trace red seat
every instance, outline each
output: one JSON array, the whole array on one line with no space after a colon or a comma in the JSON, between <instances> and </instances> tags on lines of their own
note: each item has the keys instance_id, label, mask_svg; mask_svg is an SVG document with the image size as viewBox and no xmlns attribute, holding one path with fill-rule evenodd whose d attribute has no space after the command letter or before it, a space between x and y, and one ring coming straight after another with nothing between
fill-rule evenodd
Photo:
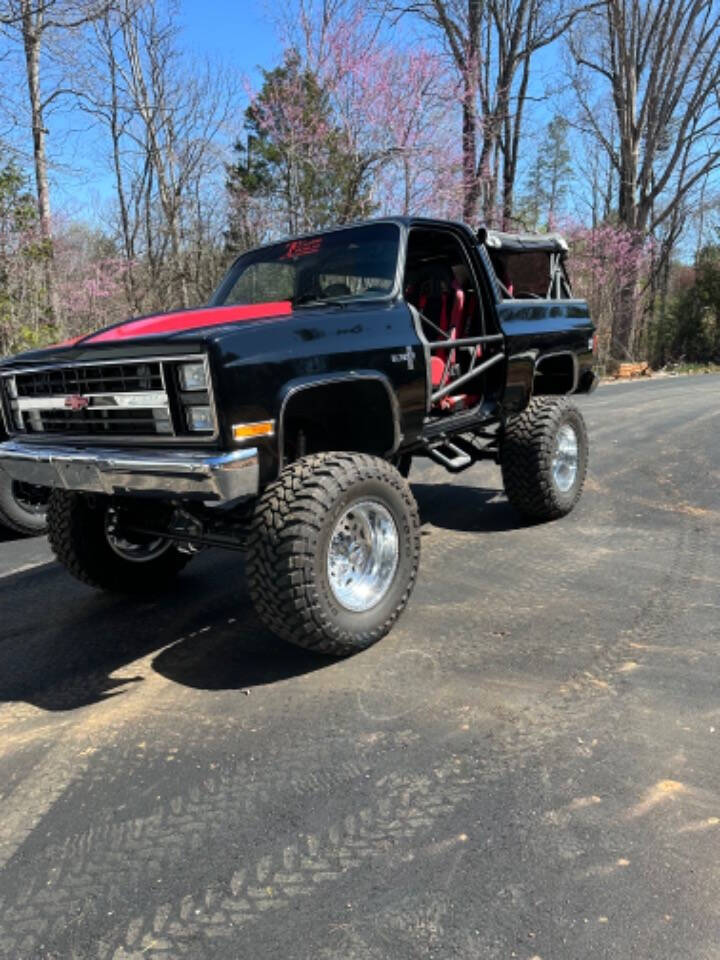
<instances>
[{"instance_id":1,"label":"red seat","mask_svg":"<svg viewBox=\"0 0 720 960\"><path fill-rule=\"evenodd\" d=\"M445 373L446 366L445 361L435 354L431 358L431 378L432 388L437 389L443 385L443 380Z\"/></svg>"},{"instance_id":2,"label":"red seat","mask_svg":"<svg viewBox=\"0 0 720 960\"><path fill-rule=\"evenodd\" d=\"M431 384L436 389L446 384L449 373L449 363L448 350L436 350L431 354ZM442 331L452 337L453 322L457 310L453 301L453 308L448 312L448 294L443 293L441 299L441 311L438 325Z\"/></svg>"},{"instance_id":3,"label":"red seat","mask_svg":"<svg viewBox=\"0 0 720 960\"><path fill-rule=\"evenodd\" d=\"M459 284L449 268L438 267L424 272L405 287L405 298L452 341L469 336L473 328L477 304L476 293L466 292ZM436 391L449 384L460 372L458 349L448 346L433 350L430 359L430 374L432 389ZM436 404L437 408L447 412L472 406L478 400L475 395L453 394L444 397ZM482 348L477 347L477 356L481 356ZM428 334L432 340L432 330L427 330Z\"/></svg>"},{"instance_id":4,"label":"red seat","mask_svg":"<svg viewBox=\"0 0 720 960\"><path fill-rule=\"evenodd\" d=\"M460 339L465 335L467 316L467 298L465 292L456 281L453 281L451 293L452 301L449 316L441 327L449 336L450 340ZM447 385L453 377L457 363L457 351L451 348L447 350L439 350L434 352L431 362L431 376L433 388L437 389ZM441 400L441 407L445 399L452 402L450 397Z\"/></svg>"}]
</instances>

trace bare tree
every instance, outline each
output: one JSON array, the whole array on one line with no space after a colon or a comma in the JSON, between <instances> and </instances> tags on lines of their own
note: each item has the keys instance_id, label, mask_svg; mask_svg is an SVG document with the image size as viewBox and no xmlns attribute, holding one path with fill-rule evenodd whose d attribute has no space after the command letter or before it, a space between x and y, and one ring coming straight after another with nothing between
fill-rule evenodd
<instances>
[{"instance_id":1,"label":"bare tree","mask_svg":"<svg viewBox=\"0 0 720 960\"><path fill-rule=\"evenodd\" d=\"M80 106L100 123L109 138L112 171L115 187L115 199L113 231L119 233L119 241L126 264L123 280L128 304L134 313L142 311L143 295L137 269L137 251L138 235L141 225L138 209L148 175L149 166L146 162L137 169L126 161L126 138L133 113L119 72L122 58L122 21L134 11L127 7L123 10L107 10L95 23L90 44L93 54L90 68L85 70Z\"/></svg>"},{"instance_id":2,"label":"bare tree","mask_svg":"<svg viewBox=\"0 0 720 960\"><path fill-rule=\"evenodd\" d=\"M462 117L462 141L464 189L463 216L466 221L474 222L479 204L486 223L511 223L525 109L528 97L531 62L536 53L566 32L584 7L565 0L387 0L385 8L390 15L414 14L436 29L456 69ZM500 189L500 210L498 214L498 190Z\"/></svg>"},{"instance_id":3,"label":"bare tree","mask_svg":"<svg viewBox=\"0 0 720 960\"><path fill-rule=\"evenodd\" d=\"M576 66L574 86L585 123L609 158L618 178L618 221L642 241L648 236L661 233L661 255L655 259L656 269L664 268L681 229L685 210L694 191L702 185L710 172L720 168L720 7L716 0L604 0L601 6L589 10L581 27L570 35L570 47ZM618 314L613 335L616 356L623 356L631 349L636 316L629 307ZM599 119L604 113L597 108L605 96L613 106L615 137ZM628 294L638 278L628 276Z\"/></svg>"},{"instance_id":4,"label":"bare tree","mask_svg":"<svg viewBox=\"0 0 720 960\"><path fill-rule=\"evenodd\" d=\"M35 181L40 233L45 246L47 295L51 322L59 326L60 320L53 262L51 208L48 169L46 113L55 100L71 92L65 85L64 78L56 73L50 89L45 89L42 75L43 57L49 42L57 41L59 36L67 37L99 15L105 5L99 0L4 0L0 5L0 24L5 34L22 49L28 97Z\"/></svg>"},{"instance_id":5,"label":"bare tree","mask_svg":"<svg viewBox=\"0 0 720 960\"><path fill-rule=\"evenodd\" d=\"M200 264L205 263L207 251L218 251L222 217L216 202L222 186L222 133L235 99L233 84L221 68L200 67L182 55L177 40L175 4L154 0L117 0L93 28L91 68L86 74L83 108L97 119L107 135L116 196L117 234L128 267L124 279L129 304L135 312L176 302L185 307L207 292L208 280L201 277Z\"/></svg>"},{"instance_id":6,"label":"bare tree","mask_svg":"<svg viewBox=\"0 0 720 960\"><path fill-rule=\"evenodd\" d=\"M177 32L171 10L153 2L146 2L123 19L121 27L127 64L121 70L133 108L141 120L141 134L135 138L146 152L147 162L151 167L170 251L174 285L183 306L191 305L184 248L189 238L188 207L187 199L192 197L197 182L207 175L210 167L217 166L219 157L214 148L215 140L229 117L234 98L223 72L217 69L191 67L182 62L177 45Z\"/></svg>"},{"instance_id":7,"label":"bare tree","mask_svg":"<svg viewBox=\"0 0 720 960\"><path fill-rule=\"evenodd\" d=\"M575 78L575 87L587 124L609 156L617 172L619 185L618 217L626 227L648 233L667 219L712 169L720 166L720 7L715 0L608 0L588 13L585 25L571 36L571 49L579 71ZM597 120L597 111L589 90L597 91L599 81L613 103L618 133L616 140L610 138ZM593 87L586 81L590 73Z\"/></svg>"}]
</instances>

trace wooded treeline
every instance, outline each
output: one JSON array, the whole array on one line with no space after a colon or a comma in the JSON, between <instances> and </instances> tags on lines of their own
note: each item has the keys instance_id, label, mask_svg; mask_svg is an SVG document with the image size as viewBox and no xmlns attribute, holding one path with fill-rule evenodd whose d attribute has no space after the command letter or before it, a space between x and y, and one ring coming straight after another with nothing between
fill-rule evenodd
<instances>
[{"instance_id":1,"label":"wooded treeline","mask_svg":"<svg viewBox=\"0 0 720 960\"><path fill-rule=\"evenodd\" d=\"M600 332L601 362L647 358L653 363L720 360L720 0L327 0L286 0L274 24L278 54L252 89L243 74L255 57L239 45L235 63L203 63L177 25L182 7L174 0L0 0L0 355L61 339L123 317L204 302L234 254L273 237L387 212L435 215L511 230L560 229L570 237L575 290L589 299ZM79 195L99 197L95 210L67 209L73 183ZM242 11L233 32L242 39Z\"/></svg>"}]
</instances>

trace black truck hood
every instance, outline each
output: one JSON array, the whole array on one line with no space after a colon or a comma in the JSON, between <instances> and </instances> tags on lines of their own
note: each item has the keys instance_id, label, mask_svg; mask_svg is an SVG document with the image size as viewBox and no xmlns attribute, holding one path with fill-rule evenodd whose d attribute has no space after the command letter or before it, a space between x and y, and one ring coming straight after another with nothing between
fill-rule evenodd
<instances>
[{"instance_id":1,"label":"black truck hood","mask_svg":"<svg viewBox=\"0 0 720 960\"><path fill-rule=\"evenodd\" d=\"M151 345L155 348L160 344L169 344L191 339L195 342L206 339L216 339L220 327L237 329L238 325L286 320L292 316L292 305L288 300L254 305L241 305L206 307L156 314L128 320L105 328L98 332L71 339L59 344L7 358L1 362L11 365L19 363L57 362L81 352L84 359L88 359L86 347L114 353L113 348L121 347L130 354L139 355Z\"/></svg>"}]
</instances>

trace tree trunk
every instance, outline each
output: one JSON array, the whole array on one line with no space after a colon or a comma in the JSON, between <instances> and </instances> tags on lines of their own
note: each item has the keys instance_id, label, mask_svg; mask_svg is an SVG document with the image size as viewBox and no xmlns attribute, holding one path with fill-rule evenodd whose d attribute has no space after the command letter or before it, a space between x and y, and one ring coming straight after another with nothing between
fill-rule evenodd
<instances>
[{"instance_id":1,"label":"tree trunk","mask_svg":"<svg viewBox=\"0 0 720 960\"><path fill-rule=\"evenodd\" d=\"M497 154L497 138L494 132L492 119L485 118L482 143L477 172L478 182L482 194L483 222L490 227L497 227L497 176L496 158Z\"/></svg>"},{"instance_id":2,"label":"tree trunk","mask_svg":"<svg viewBox=\"0 0 720 960\"><path fill-rule=\"evenodd\" d=\"M113 38L110 24L106 19L104 23L104 40L106 46L110 87L110 130L112 145L113 165L120 218L123 247L126 263L126 270L124 276L124 284L127 298L131 311L136 314L142 312L135 275L135 260L134 237L131 227L123 175L120 146L122 134L120 119L117 66L113 45Z\"/></svg>"},{"instance_id":3,"label":"tree trunk","mask_svg":"<svg viewBox=\"0 0 720 960\"><path fill-rule=\"evenodd\" d=\"M502 223L503 229L511 229L514 217L514 190L517 173L523 114L530 74L530 59L528 55L523 62L522 74L516 105L515 113L511 117L509 97L505 97L503 109L505 117L506 134L503 145L503 196ZM530 45L530 29L528 25L528 49Z\"/></svg>"},{"instance_id":4,"label":"tree trunk","mask_svg":"<svg viewBox=\"0 0 720 960\"><path fill-rule=\"evenodd\" d=\"M639 136L637 118L637 76L636 47L633 42L635 21L634 11L631 7L630 23L626 17L627 10L623 0L610 0L608 7L609 41L615 66L613 77L613 95L619 130L619 160L618 215L619 222L629 230L635 232L638 226L638 212L637 205ZM630 351L636 317L637 303L636 295L639 278L636 270L629 270L621 289L619 309L613 321L612 354L613 358L620 361L632 358Z\"/></svg>"},{"instance_id":5,"label":"tree trunk","mask_svg":"<svg viewBox=\"0 0 720 960\"><path fill-rule=\"evenodd\" d=\"M46 135L40 86L39 63L41 45L43 9L34 10L29 0L22 0L21 4L23 44L26 64L26 73L30 103L35 181L40 232L44 247L45 280L48 300L49 321L62 335L55 279L54 258L46 148Z\"/></svg>"},{"instance_id":6,"label":"tree trunk","mask_svg":"<svg viewBox=\"0 0 720 960\"><path fill-rule=\"evenodd\" d=\"M403 175L404 193L403 216L409 216L411 212L411 200L412 196L411 189L411 170L410 159L407 150L403 153Z\"/></svg>"},{"instance_id":7,"label":"tree trunk","mask_svg":"<svg viewBox=\"0 0 720 960\"><path fill-rule=\"evenodd\" d=\"M635 359L632 353L632 347L639 305L637 293L640 280L637 257L633 255L627 265L626 272L620 290L618 311L613 318L612 329L611 358L619 362ZM642 243L640 236L636 234L634 241L638 246Z\"/></svg>"},{"instance_id":8,"label":"tree trunk","mask_svg":"<svg viewBox=\"0 0 720 960\"><path fill-rule=\"evenodd\" d=\"M462 155L463 177L463 218L466 223L472 225L476 218L480 187L480 181L476 170L478 117L475 96L475 83L473 78L465 73L462 110Z\"/></svg>"},{"instance_id":9,"label":"tree trunk","mask_svg":"<svg viewBox=\"0 0 720 960\"><path fill-rule=\"evenodd\" d=\"M181 307L186 308L190 305L181 258L181 247L176 192L172 187L168 165L173 161L166 156L167 151L161 147L158 125L163 123L163 114L167 107L157 96L154 90L151 100L145 78L134 24L126 20L123 31L133 80L136 105L144 123L150 160L157 179L157 187L169 239L174 280L179 283ZM161 64L151 61L151 76L161 76ZM148 46L152 58L154 54L151 36Z\"/></svg>"}]
</instances>

